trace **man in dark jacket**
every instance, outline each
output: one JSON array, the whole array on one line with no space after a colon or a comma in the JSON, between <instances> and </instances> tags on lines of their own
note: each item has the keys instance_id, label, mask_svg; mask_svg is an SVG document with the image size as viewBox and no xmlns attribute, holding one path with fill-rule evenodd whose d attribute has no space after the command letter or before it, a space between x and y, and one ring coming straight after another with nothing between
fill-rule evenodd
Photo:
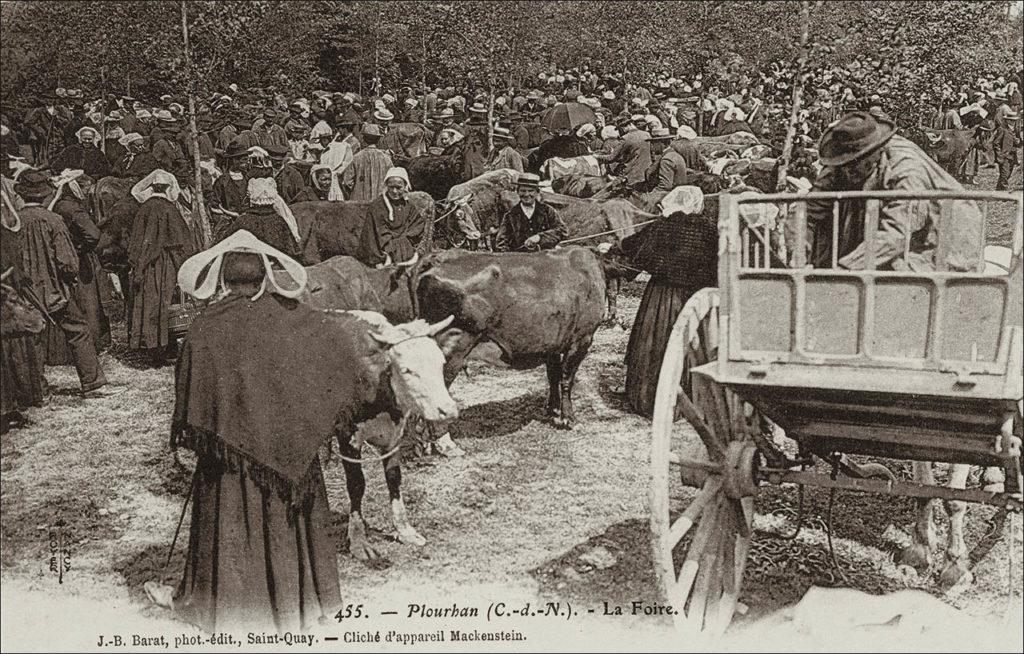
<instances>
[{"instance_id":1,"label":"man in dark jacket","mask_svg":"<svg viewBox=\"0 0 1024 654\"><path fill-rule=\"evenodd\" d=\"M24 122L25 126L29 131L31 143L33 147L33 163L38 167L46 166L50 159L63 149L66 143L64 136L64 132L70 120L70 116L66 116L62 107L57 104L58 99L56 95L47 95L45 106L39 107L30 111Z\"/></svg>"},{"instance_id":2,"label":"man in dark jacket","mask_svg":"<svg viewBox=\"0 0 1024 654\"><path fill-rule=\"evenodd\" d=\"M1002 117L1002 124L997 126L993 138L993 150L998 167L999 173L996 190L1006 190L1011 173L1018 163L1017 151L1021 146L1018 129L1020 114L1010 108Z\"/></svg>"},{"instance_id":3,"label":"man in dark jacket","mask_svg":"<svg viewBox=\"0 0 1024 654\"><path fill-rule=\"evenodd\" d=\"M155 134L151 137L152 143L151 149L152 155L156 160L159 168L176 175L187 169L187 159L185 153L177 139L181 126L178 120L168 110L157 111L157 119L160 131L159 136Z\"/></svg>"},{"instance_id":4,"label":"man in dark jacket","mask_svg":"<svg viewBox=\"0 0 1024 654\"><path fill-rule=\"evenodd\" d=\"M495 252L505 252L551 249L567 237L567 228L555 209L538 200L540 178L536 175L524 173L520 175L516 188L521 201L503 216L495 240Z\"/></svg>"},{"instance_id":5,"label":"man in dark jacket","mask_svg":"<svg viewBox=\"0 0 1024 654\"><path fill-rule=\"evenodd\" d=\"M287 162L289 150L276 144L267 149L274 169L274 176L279 194L287 204L293 204L306 186L302 173L291 163Z\"/></svg>"},{"instance_id":6,"label":"man in dark jacket","mask_svg":"<svg viewBox=\"0 0 1024 654\"><path fill-rule=\"evenodd\" d=\"M94 181L87 175L81 175L72 182L59 185L55 196L46 203L52 211L63 218L79 260L78 274L70 290L85 316L96 350L101 351L110 346L110 325L102 305L98 277L103 274L98 256L95 250L101 239L101 233L89 212L86 198L90 197Z\"/></svg>"},{"instance_id":7,"label":"man in dark jacket","mask_svg":"<svg viewBox=\"0 0 1024 654\"><path fill-rule=\"evenodd\" d=\"M99 361L88 323L75 288L79 271L79 259L69 232L61 216L45 208L42 203L51 196L54 190L46 176L41 172L30 170L21 175L14 191L26 201L20 213L26 245L22 252L24 269L44 307L58 327L64 332L73 363L77 371L83 397L103 397L121 392L123 388L105 388L107 381ZM40 335L37 344L42 359L45 337Z\"/></svg>"}]
</instances>

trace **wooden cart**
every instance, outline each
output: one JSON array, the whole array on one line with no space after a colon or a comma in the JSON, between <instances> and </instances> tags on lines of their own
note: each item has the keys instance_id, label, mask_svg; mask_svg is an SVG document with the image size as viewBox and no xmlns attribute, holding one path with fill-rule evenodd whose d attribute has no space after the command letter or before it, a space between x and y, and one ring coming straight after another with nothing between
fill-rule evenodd
<instances>
[{"instance_id":1,"label":"wooden cart","mask_svg":"<svg viewBox=\"0 0 1024 654\"><path fill-rule=\"evenodd\" d=\"M767 195L752 197L721 196L719 289L702 289L685 305L673 329L663 360L653 418L650 501L653 559L663 594L679 613L678 624L693 631L722 632L730 623L737 603L753 530L754 500L760 483L792 483L838 489L992 504L1019 513L1021 508L1022 288L1019 250L1008 274L985 274L983 259L973 272L948 271L949 246L940 236L964 227L957 222L959 202L973 202L983 214L981 244L990 205L1009 203L1016 213L1015 244L1021 240L1022 200L1019 194L988 192L853 192ZM874 269L879 215L888 201L935 201L941 209L934 272L897 272ZM807 266L807 202L832 203L832 235L839 232L841 201L864 202L866 270L845 270L838 267L836 237L831 237L831 267ZM1000 467L1005 473L1004 493L899 481L881 464L857 465L849 454ZM779 240L768 224L753 228L739 216L742 203L772 203L790 219L790 267L771 267L773 243ZM685 508L672 505L668 482L677 474L684 485L699 489ZM703 446L679 452L683 417L700 436ZM808 471L814 456L832 465L832 476Z\"/></svg>"}]
</instances>

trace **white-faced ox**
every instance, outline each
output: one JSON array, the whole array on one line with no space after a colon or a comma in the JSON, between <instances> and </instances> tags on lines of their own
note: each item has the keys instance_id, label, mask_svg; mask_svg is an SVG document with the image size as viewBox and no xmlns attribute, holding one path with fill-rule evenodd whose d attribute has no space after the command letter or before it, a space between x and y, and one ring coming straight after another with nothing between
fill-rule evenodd
<instances>
[{"instance_id":1,"label":"white-faced ox","mask_svg":"<svg viewBox=\"0 0 1024 654\"><path fill-rule=\"evenodd\" d=\"M605 304L603 275L595 254L581 247L553 252L504 255L452 251L430 255L415 265L378 270L364 265L350 257L336 257L307 268L308 280L305 294L300 300L322 309L358 308L379 311L392 321L407 321L419 310L423 316L455 317L435 338L447 358L444 375L445 384L450 386L472 349L486 340L497 344L513 367L527 368L545 364L548 370L549 388L548 412L559 426L571 427L575 420L571 396L576 374L600 322ZM359 513L366 483L356 447L344 446L346 477L353 514ZM399 450L385 462L385 475L393 506L400 509L401 455ZM367 545L361 519L350 521L351 552L359 559L376 555ZM418 544L425 542L413 529L402 526L399 531L402 542ZM388 452L396 447L390 440L381 446ZM398 431L391 429L392 438L398 438ZM448 306L450 313L439 316Z\"/></svg>"},{"instance_id":2,"label":"white-faced ox","mask_svg":"<svg viewBox=\"0 0 1024 654\"><path fill-rule=\"evenodd\" d=\"M400 491L401 477L399 442L402 426L409 416L419 416L432 421L448 420L458 417L458 410L443 381L442 371L446 358L432 337L451 323L452 317L432 325L420 319L393 326L382 314L366 311L349 311L367 325L369 334L378 344L386 359L386 366L378 371L380 381L369 414L377 416L352 433L340 424L336 435L346 474L346 482L351 504L348 532L350 551L356 558L365 559L378 556L369 543L361 507L365 484L360 457L362 442L369 442L385 454L383 459L386 482L389 490L391 514L400 542L422 546L426 541L409 523Z\"/></svg>"}]
</instances>

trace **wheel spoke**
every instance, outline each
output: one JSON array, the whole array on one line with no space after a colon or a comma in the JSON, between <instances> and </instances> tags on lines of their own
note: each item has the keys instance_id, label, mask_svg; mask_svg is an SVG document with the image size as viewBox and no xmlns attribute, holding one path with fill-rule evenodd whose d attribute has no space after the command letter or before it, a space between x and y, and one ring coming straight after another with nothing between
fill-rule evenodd
<instances>
[{"instance_id":1,"label":"wheel spoke","mask_svg":"<svg viewBox=\"0 0 1024 654\"><path fill-rule=\"evenodd\" d=\"M699 561L699 566L687 615L688 621L694 631L701 631L703 627L706 604L714 583L714 579L721 571L716 564L722 535L721 529L713 528L708 542Z\"/></svg>"},{"instance_id":2,"label":"wheel spoke","mask_svg":"<svg viewBox=\"0 0 1024 654\"><path fill-rule=\"evenodd\" d=\"M746 507L743 500L730 500L730 512L734 520L737 533L745 537L750 537L750 526L752 523Z\"/></svg>"},{"instance_id":3,"label":"wheel spoke","mask_svg":"<svg viewBox=\"0 0 1024 654\"><path fill-rule=\"evenodd\" d=\"M723 574L723 590L722 597L712 628L712 635L721 635L729 627L737 602L740 581L736 573L737 540L731 529L725 539L723 550L722 568ZM735 528L736 518L735 514L730 514L727 518Z\"/></svg>"},{"instance_id":4,"label":"wheel spoke","mask_svg":"<svg viewBox=\"0 0 1024 654\"><path fill-rule=\"evenodd\" d=\"M674 586L673 603L682 612L700 567L700 557L706 548L711 537L715 532L714 528L721 503L721 495L717 495L715 502L704 511L695 532L685 559L680 570L678 583Z\"/></svg>"},{"instance_id":5,"label":"wheel spoke","mask_svg":"<svg viewBox=\"0 0 1024 654\"><path fill-rule=\"evenodd\" d=\"M721 606L725 573L726 569L723 565L725 554L726 544L732 542L733 538L731 519L728 511L723 510L720 515L719 537L711 572L711 582L709 591L707 596L703 619L704 629L713 632L719 619L719 612Z\"/></svg>"},{"instance_id":6,"label":"wheel spoke","mask_svg":"<svg viewBox=\"0 0 1024 654\"><path fill-rule=\"evenodd\" d=\"M691 528L708 503L715 499L722 486L721 476L712 476L706 481L702 489L687 508L670 527L668 539L668 545L670 549L674 549Z\"/></svg>"}]
</instances>

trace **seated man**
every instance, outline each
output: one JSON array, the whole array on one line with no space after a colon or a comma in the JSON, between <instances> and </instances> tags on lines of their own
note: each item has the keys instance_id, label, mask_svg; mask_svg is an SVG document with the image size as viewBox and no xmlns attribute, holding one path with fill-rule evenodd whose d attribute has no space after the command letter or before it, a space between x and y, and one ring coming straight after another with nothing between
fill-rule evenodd
<instances>
[{"instance_id":1,"label":"seated man","mask_svg":"<svg viewBox=\"0 0 1024 654\"><path fill-rule=\"evenodd\" d=\"M814 183L812 192L853 191L963 191L962 186L912 142L897 134L893 122L865 112L853 112L843 117L823 134L820 144L820 161L823 167ZM875 245L875 260L878 270L935 270L934 256L939 236L940 202L931 200L892 200L881 204ZM957 201L954 205L955 219L945 226L946 264L950 270L968 271L976 269L982 253L981 230L982 215L975 202ZM866 203L860 199L839 201L838 265L842 268L862 270L865 266L864 232ZM814 234L814 245L810 260L817 267L829 267L831 263L832 223L832 201L808 201L808 223Z\"/></svg>"},{"instance_id":2,"label":"seated man","mask_svg":"<svg viewBox=\"0 0 1024 654\"><path fill-rule=\"evenodd\" d=\"M494 251L499 252L508 252L551 249L567 237L567 228L555 209L538 200L540 179L537 175L524 173L520 175L517 184L517 192L520 198L520 203L510 209L502 218L495 240Z\"/></svg>"}]
</instances>

